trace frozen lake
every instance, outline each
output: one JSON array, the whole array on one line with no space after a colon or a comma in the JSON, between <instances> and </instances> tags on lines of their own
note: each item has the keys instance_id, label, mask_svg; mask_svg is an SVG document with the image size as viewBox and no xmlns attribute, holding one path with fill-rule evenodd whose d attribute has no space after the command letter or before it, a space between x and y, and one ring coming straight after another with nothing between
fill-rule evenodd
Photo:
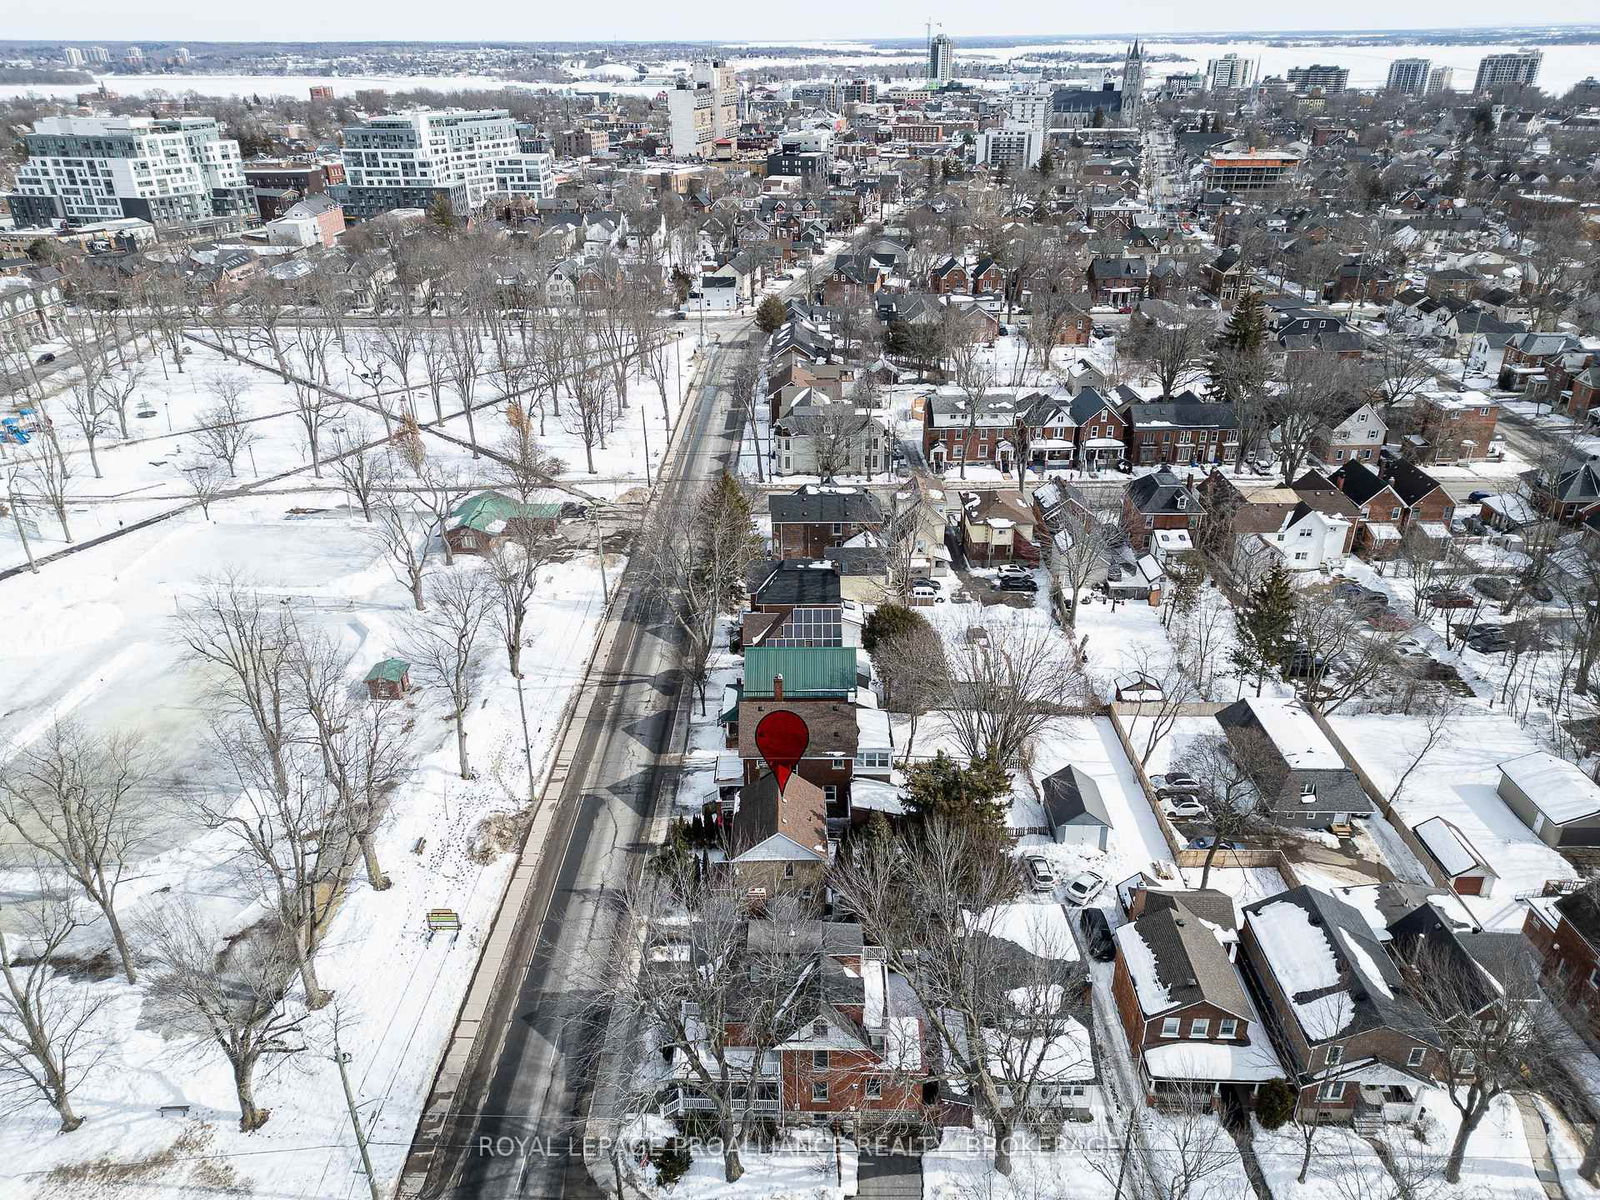
<instances>
[{"instance_id":1,"label":"frozen lake","mask_svg":"<svg viewBox=\"0 0 1600 1200\"><path fill-rule=\"evenodd\" d=\"M1421 57L1454 69L1455 90L1471 90L1479 60L1485 55L1519 49L1518 44L1412 44L1374 45L1358 38L1306 38L1289 45L1250 40L1211 42L1145 40L1148 80L1155 81L1168 74L1205 69L1207 60L1231 52L1259 61L1263 74L1281 75L1292 67L1329 62L1349 68L1352 87L1373 87L1384 83L1390 63L1398 58ZM123 95L197 92L207 95L280 95L305 98L311 86L331 86L337 96L351 96L359 90L450 90L509 87L537 90L612 91L651 96L663 89L658 77L683 63L651 64L652 81L642 84L618 80L605 68L592 72L589 79L559 84L515 82L482 75L438 76L223 75L183 74L138 76L110 75L96 77L109 89ZM887 55L858 42L814 43L818 58L806 60L729 53L735 67L792 66L803 61L841 67L906 67L909 78L925 57L912 49ZM1124 44L1103 39L996 47L962 48L957 41L959 59L1026 62L1045 52L1089 53L1109 66L1121 64ZM1544 46L1539 82L1544 89L1559 94L1600 69L1600 42ZM0 96L35 95L53 98L73 98L89 85L0 85Z\"/></svg>"}]
</instances>

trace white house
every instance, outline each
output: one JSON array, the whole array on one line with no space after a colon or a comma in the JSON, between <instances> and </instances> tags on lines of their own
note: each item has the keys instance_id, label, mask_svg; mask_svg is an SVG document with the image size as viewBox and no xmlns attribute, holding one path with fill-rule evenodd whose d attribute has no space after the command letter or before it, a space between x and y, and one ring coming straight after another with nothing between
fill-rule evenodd
<instances>
[{"instance_id":1,"label":"white house","mask_svg":"<svg viewBox=\"0 0 1600 1200\"><path fill-rule=\"evenodd\" d=\"M1386 438L1387 426L1382 416L1371 403L1363 403L1344 416L1342 420L1319 431L1318 443L1315 448L1317 457L1327 465L1353 460L1377 461Z\"/></svg>"},{"instance_id":2,"label":"white house","mask_svg":"<svg viewBox=\"0 0 1600 1200\"><path fill-rule=\"evenodd\" d=\"M1278 530L1259 535L1263 543L1280 557L1285 568L1292 571L1310 571L1337 566L1344 561L1351 531L1351 521L1341 516L1321 512L1302 502L1286 517Z\"/></svg>"}]
</instances>

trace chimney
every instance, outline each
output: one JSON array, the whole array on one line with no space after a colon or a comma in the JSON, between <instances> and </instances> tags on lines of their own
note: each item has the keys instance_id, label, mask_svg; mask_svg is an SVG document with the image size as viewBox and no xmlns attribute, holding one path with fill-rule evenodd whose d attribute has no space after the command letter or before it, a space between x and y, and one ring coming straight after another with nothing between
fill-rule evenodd
<instances>
[{"instance_id":1,"label":"chimney","mask_svg":"<svg viewBox=\"0 0 1600 1200\"><path fill-rule=\"evenodd\" d=\"M783 690L783 677L780 672L773 677L773 696L774 700L780 701L784 699Z\"/></svg>"}]
</instances>

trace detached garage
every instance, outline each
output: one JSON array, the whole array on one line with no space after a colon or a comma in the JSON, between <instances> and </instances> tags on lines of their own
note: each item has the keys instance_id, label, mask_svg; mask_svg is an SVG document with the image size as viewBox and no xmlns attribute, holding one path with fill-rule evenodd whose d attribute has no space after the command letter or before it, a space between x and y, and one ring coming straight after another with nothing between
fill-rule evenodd
<instances>
[{"instance_id":1,"label":"detached garage","mask_svg":"<svg viewBox=\"0 0 1600 1200\"><path fill-rule=\"evenodd\" d=\"M1553 847L1600 847L1600 787L1583 771L1575 765L1547 752L1539 751L1520 756L1500 764L1501 780L1496 792L1526 825L1546 844Z\"/></svg>"},{"instance_id":2,"label":"detached garage","mask_svg":"<svg viewBox=\"0 0 1600 1200\"><path fill-rule=\"evenodd\" d=\"M1104 851L1108 846L1111 821L1096 781L1076 766L1068 766L1042 781L1044 808L1051 835L1056 843L1088 846Z\"/></svg>"},{"instance_id":3,"label":"detached garage","mask_svg":"<svg viewBox=\"0 0 1600 1200\"><path fill-rule=\"evenodd\" d=\"M1418 823L1411 829L1452 889L1459 895L1489 896L1497 875L1457 826L1442 817L1435 816Z\"/></svg>"}]
</instances>

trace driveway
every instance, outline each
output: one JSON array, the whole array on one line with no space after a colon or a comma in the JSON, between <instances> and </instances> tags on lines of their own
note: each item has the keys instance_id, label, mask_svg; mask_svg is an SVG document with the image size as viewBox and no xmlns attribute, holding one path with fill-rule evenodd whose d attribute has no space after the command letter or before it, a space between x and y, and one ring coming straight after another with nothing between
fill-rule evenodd
<instances>
[{"instance_id":1,"label":"driveway","mask_svg":"<svg viewBox=\"0 0 1600 1200\"><path fill-rule=\"evenodd\" d=\"M858 1200L922 1200L922 1168L920 1156L901 1153L861 1155L858 1166Z\"/></svg>"}]
</instances>

